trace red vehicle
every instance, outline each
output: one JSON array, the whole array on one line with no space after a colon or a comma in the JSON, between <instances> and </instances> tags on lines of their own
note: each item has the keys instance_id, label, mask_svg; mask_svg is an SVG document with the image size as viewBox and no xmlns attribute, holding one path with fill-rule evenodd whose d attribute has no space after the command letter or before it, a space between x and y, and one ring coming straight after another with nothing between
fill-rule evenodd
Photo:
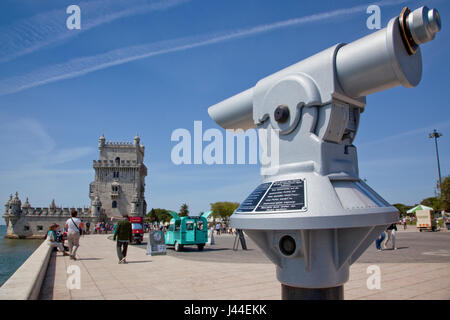
<instances>
[{"instance_id":1,"label":"red vehicle","mask_svg":"<svg viewBox=\"0 0 450 320\"><path fill-rule=\"evenodd\" d=\"M129 217L129 220L132 226L132 242L135 243L140 244L143 240L144 233L143 222L143 217Z\"/></svg>"}]
</instances>

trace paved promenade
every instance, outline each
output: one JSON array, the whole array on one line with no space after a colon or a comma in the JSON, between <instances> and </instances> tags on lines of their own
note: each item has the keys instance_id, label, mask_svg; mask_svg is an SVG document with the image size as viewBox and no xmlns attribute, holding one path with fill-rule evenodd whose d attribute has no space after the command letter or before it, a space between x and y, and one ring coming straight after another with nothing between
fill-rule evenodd
<instances>
[{"instance_id":1,"label":"paved promenade","mask_svg":"<svg viewBox=\"0 0 450 320\"><path fill-rule=\"evenodd\" d=\"M118 264L114 242L108 239L108 235L91 235L82 237L79 252L79 260L75 261L61 255L53 253L39 299L194 299L280 299L280 285L275 276L275 266L265 259L242 262L243 251L225 251L229 258L226 262L215 259L209 260L206 248L202 259L196 260L182 258L190 252L185 252L180 255L172 251L166 256L147 256L142 248L135 246L129 246L128 257L129 264ZM368 278L367 267L375 263L357 263L351 267L350 280L345 285L345 299L450 299L450 263L447 258L445 262L423 263L377 263L381 270L381 289L368 290L366 283ZM78 265L81 271L81 288L69 290L66 285L68 275L66 270L70 265ZM258 255L258 252L251 250L251 255ZM212 246L210 252L214 252L215 246ZM219 237L232 237L227 234Z\"/></svg>"}]
</instances>

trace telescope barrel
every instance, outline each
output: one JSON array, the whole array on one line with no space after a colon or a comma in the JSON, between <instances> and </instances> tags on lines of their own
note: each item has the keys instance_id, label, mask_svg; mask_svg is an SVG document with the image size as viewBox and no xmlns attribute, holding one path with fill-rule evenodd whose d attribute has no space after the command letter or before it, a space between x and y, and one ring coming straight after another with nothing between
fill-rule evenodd
<instances>
[{"instance_id":1,"label":"telescope barrel","mask_svg":"<svg viewBox=\"0 0 450 320\"><path fill-rule=\"evenodd\" d=\"M408 88L415 87L420 82L422 75L422 59L419 45L433 40L436 34L441 28L441 21L437 9L429 9L425 6L411 12L406 6L399 17L391 19L387 27L348 44L341 46L336 53L334 64L337 81L345 95L357 99L379 91L385 90L401 85ZM253 117L253 99L254 89L252 88L212 106L208 110L210 117L224 129L246 129L256 128ZM302 64L296 64L277 73L285 75L291 71L295 73ZM331 70L329 76L333 76Z\"/></svg>"},{"instance_id":2,"label":"telescope barrel","mask_svg":"<svg viewBox=\"0 0 450 320\"><path fill-rule=\"evenodd\" d=\"M391 20L387 27L344 46L339 49L336 59L336 70L341 87L348 96L355 98L363 97L376 92L402 85L407 88L414 87L420 82L422 74L422 61L419 45L434 39L435 35L441 28L440 16L436 9L431 10L426 7L422 7L412 12L408 12L409 9L405 8L400 16Z\"/></svg>"},{"instance_id":3,"label":"telescope barrel","mask_svg":"<svg viewBox=\"0 0 450 320\"><path fill-rule=\"evenodd\" d=\"M222 127L226 129L241 129L245 130L255 128L255 125L253 119L253 87L243 92L231 97L208 108L208 113L213 120Z\"/></svg>"}]
</instances>

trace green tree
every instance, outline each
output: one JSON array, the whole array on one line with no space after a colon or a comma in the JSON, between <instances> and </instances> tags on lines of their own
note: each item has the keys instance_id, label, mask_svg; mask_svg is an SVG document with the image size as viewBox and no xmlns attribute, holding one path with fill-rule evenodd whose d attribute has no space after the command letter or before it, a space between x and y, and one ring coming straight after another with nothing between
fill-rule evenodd
<instances>
[{"instance_id":1,"label":"green tree","mask_svg":"<svg viewBox=\"0 0 450 320\"><path fill-rule=\"evenodd\" d=\"M185 202L181 207L180 209L179 216L188 216L189 214L188 206Z\"/></svg>"},{"instance_id":2,"label":"green tree","mask_svg":"<svg viewBox=\"0 0 450 320\"><path fill-rule=\"evenodd\" d=\"M163 222L161 223L169 222L172 217L168 210L159 208L152 208L151 211L145 216L152 222Z\"/></svg>"},{"instance_id":3,"label":"green tree","mask_svg":"<svg viewBox=\"0 0 450 320\"><path fill-rule=\"evenodd\" d=\"M241 204L234 202L214 202L216 203L211 203L211 209L213 217L216 218L220 217L221 218L226 222L228 222L229 218L233 213L239 206Z\"/></svg>"},{"instance_id":4,"label":"green tree","mask_svg":"<svg viewBox=\"0 0 450 320\"><path fill-rule=\"evenodd\" d=\"M433 208L435 212L442 210L441 208L442 206L442 202L439 198L435 197L430 197L423 200L422 200L421 204L429 207Z\"/></svg>"},{"instance_id":5,"label":"green tree","mask_svg":"<svg viewBox=\"0 0 450 320\"><path fill-rule=\"evenodd\" d=\"M400 214L400 216L405 216L410 215L408 216L412 216L415 214L408 214L407 211L414 207L412 206L411 206L399 203L393 204L394 207L396 207Z\"/></svg>"},{"instance_id":6,"label":"green tree","mask_svg":"<svg viewBox=\"0 0 450 320\"><path fill-rule=\"evenodd\" d=\"M449 213L450 209L450 175L446 177L445 177L443 181L442 180L441 201L442 210L444 210Z\"/></svg>"}]
</instances>

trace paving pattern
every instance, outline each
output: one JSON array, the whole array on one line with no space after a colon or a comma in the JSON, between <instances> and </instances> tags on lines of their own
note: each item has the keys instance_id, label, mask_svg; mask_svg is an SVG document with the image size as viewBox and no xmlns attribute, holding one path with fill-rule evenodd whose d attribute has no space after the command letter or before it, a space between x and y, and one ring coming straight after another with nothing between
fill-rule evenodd
<instances>
[{"instance_id":1,"label":"paving pattern","mask_svg":"<svg viewBox=\"0 0 450 320\"><path fill-rule=\"evenodd\" d=\"M78 260L74 261L57 253L53 253L40 295L40 299L68 300L99 299L130 300L141 299L224 299L261 299L276 300L280 299L280 285L275 276L275 268L251 242L247 244L251 250L247 252L231 250L227 243L233 243L235 237L226 235L216 237L217 246L201 252L190 249L180 254L169 249L166 256L147 256L142 247L130 245L128 253L128 264L118 264L114 242L109 239L107 235L90 235L82 237ZM428 252L437 251L438 262L382 262L383 258L371 259L367 262L358 262L351 267L350 280L344 285L345 299L446 299L450 299L450 259L441 248L427 248ZM367 284L369 278L368 267L378 266L381 276L380 288L369 290ZM68 289L67 282L75 275L67 273L68 268L74 265L80 267L80 289ZM380 258L388 252L375 252Z\"/></svg>"}]
</instances>

